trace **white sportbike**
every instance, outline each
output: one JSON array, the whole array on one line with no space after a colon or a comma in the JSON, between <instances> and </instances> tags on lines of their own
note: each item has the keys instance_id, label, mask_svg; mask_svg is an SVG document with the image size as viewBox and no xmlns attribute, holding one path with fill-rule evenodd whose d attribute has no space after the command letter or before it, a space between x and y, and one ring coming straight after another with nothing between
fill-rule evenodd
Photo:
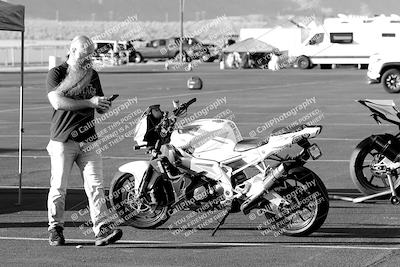
<instances>
[{"instance_id":1,"label":"white sportbike","mask_svg":"<svg viewBox=\"0 0 400 267\"><path fill-rule=\"evenodd\" d=\"M120 217L126 224L139 228L154 228L163 224L172 215L182 210L192 210L198 212L205 212L211 210L225 210L225 215L218 223L213 233L222 225L229 214L239 212L256 214L265 221L258 228L273 229L285 235L298 236L306 236L319 229L326 219L329 208L329 203L327 191L322 181L315 173L304 166L310 158L317 159L322 155L317 144L312 144L307 140L320 134L322 127L301 125L294 129L281 128L274 131L269 137L262 140L252 139L243 139L234 122L220 119L205 119L197 120L181 127L177 127L177 120L186 114L188 106L197 100L193 99L181 105L174 101L173 115L169 116L167 112L159 113L163 115L155 119L151 106L144 112L136 128L135 140L140 143L145 135L147 142L135 147L137 149L146 147L151 155L150 161L134 161L122 165L112 181L109 194L112 205ZM293 156L278 154L296 143L301 150Z\"/></svg>"}]
</instances>

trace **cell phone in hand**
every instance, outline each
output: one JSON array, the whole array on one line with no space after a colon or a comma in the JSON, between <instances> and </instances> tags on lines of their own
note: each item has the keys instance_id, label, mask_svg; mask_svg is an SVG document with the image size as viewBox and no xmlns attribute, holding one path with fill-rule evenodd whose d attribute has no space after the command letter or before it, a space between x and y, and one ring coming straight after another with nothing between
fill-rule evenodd
<instances>
[{"instance_id":1,"label":"cell phone in hand","mask_svg":"<svg viewBox=\"0 0 400 267\"><path fill-rule=\"evenodd\" d=\"M119 95L120 94L114 94L108 98L107 99L108 101L112 101L116 99Z\"/></svg>"}]
</instances>

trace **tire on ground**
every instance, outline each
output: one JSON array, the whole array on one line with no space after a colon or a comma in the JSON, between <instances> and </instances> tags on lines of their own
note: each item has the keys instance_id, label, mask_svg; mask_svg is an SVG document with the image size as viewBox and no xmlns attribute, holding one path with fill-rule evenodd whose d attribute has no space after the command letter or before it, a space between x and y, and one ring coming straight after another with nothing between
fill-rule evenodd
<instances>
[{"instance_id":1,"label":"tire on ground","mask_svg":"<svg viewBox=\"0 0 400 267\"><path fill-rule=\"evenodd\" d=\"M297 62L298 67L302 69L309 69L311 67L311 63L310 59L306 56L303 55L303 56L298 57Z\"/></svg>"},{"instance_id":2,"label":"tire on ground","mask_svg":"<svg viewBox=\"0 0 400 267\"><path fill-rule=\"evenodd\" d=\"M140 53L136 52L134 56L134 59L135 63L139 63L143 62L143 57Z\"/></svg>"}]
</instances>

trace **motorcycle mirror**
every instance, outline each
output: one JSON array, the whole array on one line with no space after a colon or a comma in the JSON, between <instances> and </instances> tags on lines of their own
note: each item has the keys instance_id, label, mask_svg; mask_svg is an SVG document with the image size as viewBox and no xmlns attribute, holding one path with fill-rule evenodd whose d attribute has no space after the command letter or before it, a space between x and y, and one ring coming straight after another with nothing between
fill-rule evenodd
<instances>
[{"instance_id":1,"label":"motorcycle mirror","mask_svg":"<svg viewBox=\"0 0 400 267\"><path fill-rule=\"evenodd\" d=\"M173 103L174 110L175 109L179 107L179 100L174 100Z\"/></svg>"}]
</instances>

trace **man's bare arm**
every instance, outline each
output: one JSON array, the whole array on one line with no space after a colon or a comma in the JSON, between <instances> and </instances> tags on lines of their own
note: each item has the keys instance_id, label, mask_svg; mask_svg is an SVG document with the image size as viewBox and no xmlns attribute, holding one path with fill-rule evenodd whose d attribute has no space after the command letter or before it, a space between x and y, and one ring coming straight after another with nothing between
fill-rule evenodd
<instances>
[{"instance_id":1,"label":"man's bare arm","mask_svg":"<svg viewBox=\"0 0 400 267\"><path fill-rule=\"evenodd\" d=\"M81 100L77 100L63 96L64 95L60 92L54 91L48 93L48 98L51 104L55 110L63 110L74 111L89 108L96 108L105 109L109 107L110 103L105 97L101 97L95 96L90 99Z\"/></svg>"}]
</instances>

